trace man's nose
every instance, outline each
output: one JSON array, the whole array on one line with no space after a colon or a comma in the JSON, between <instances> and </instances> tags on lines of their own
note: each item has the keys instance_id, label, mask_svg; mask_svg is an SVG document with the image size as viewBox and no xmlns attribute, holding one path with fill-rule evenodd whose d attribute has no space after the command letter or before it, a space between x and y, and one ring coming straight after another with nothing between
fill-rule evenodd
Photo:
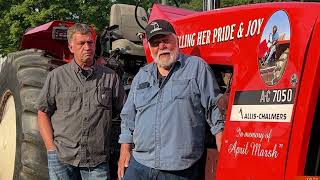
<instances>
[{"instance_id":1,"label":"man's nose","mask_svg":"<svg viewBox=\"0 0 320 180\"><path fill-rule=\"evenodd\" d=\"M166 43L163 41L162 40L159 44L159 49L165 49L166 47Z\"/></svg>"}]
</instances>

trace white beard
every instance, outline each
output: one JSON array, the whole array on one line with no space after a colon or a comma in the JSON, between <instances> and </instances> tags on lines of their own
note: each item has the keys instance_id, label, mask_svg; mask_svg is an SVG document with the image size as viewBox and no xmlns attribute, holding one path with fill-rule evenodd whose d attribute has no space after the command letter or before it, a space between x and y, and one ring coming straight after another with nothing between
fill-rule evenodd
<instances>
[{"instance_id":1,"label":"white beard","mask_svg":"<svg viewBox=\"0 0 320 180\"><path fill-rule=\"evenodd\" d=\"M177 48L172 51L168 50L158 51L158 54L154 55L156 54L151 54L154 60L157 64L159 67L164 68L170 68L177 60L179 53L179 52L178 48ZM170 53L170 57L169 59L165 59L165 60L160 59L160 54L164 54L162 53Z\"/></svg>"}]
</instances>

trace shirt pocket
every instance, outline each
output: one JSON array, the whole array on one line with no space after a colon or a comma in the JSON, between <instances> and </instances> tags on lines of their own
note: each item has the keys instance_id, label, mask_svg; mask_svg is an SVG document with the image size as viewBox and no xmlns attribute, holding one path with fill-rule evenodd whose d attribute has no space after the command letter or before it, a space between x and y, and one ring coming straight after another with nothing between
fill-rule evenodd
<instances>
[{"instance_id":1,"label":"shirt pocket","mask_svg":"<svg viewBox=\"0 0 320 180\"><path fill-rule=\"evenodd\" d=\"M135 104L137 109L146 105L150 102L151 98L150 95L151 97L151 87L146 87L148 88L141 89L137 89L135 95L135 100L134 98Z\"/></svg>"},{"instance_id":2,"label":"shirt pocket","mask_svg":"<svg viewBox=\"0 0 320 180\"><path fill-rule=\"evenodd\" d=\"M111 108L112 104L112 89L108 87L100 86L97 89L96 98L98 105L98 107L101 106L105 108Z\"/></svg>"},{"instance_id":3,"label":"shirt pocket","mask_svg":"<svg viewBox=\"0 0 320 180\"><path fill-rule=\"evenodd\" d=\"M65 112L67 113L74 110L74 106L75 107L79 108L81 103L81 94L77 89L76 87L71 88L71 87L62 92L62 107L64 111Z\"/></svg>"},{"instance_id":4,"label":"shirt pocket","mask_svg":"<svg viewBox=\"0 0 320 180\"><path fill-rule=\"evenodd\" d=\"M171 90L172 98L173 100L180 99L186 99L192 95L191 82L190 84L191 80L189 79L184 79L180 80L173 80L172 82L172 86Z\"/></svg>"}]
</instances>

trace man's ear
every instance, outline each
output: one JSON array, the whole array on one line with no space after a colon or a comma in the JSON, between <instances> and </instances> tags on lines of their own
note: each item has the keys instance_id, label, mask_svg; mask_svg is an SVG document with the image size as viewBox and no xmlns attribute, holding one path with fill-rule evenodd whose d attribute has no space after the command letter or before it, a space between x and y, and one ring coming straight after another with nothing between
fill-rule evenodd
<instances>
[{"instance_id":1,"label":"man's ear","mask_svg":"<svg viewBox=\"0 0 320 180\"><path fill-rule=\"evenodd\" d=\"M74 53L73 48L73 47L69 42L68 46L71 53Z\"/></svg>"}]
</instances>

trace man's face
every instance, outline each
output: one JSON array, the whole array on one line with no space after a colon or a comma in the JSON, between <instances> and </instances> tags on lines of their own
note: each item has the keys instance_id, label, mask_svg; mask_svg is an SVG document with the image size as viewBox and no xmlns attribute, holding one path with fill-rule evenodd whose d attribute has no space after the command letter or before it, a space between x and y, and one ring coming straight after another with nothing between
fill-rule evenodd
<instances>
[{"instance_id":1,"label":"man's face","mask_svg":"<svg viewBox=\"0 0 320 180\"><path fill-rule=\"evenodd\" d=\"M72 38L69 44L69 48L70 50L74 55L76 62L80 63L84 63L88 65L91 65L93 61L95 50L95 43L93 37L91 33L86 34L82 34L78 32L74 33L76 34L73 34Z\"/></svg>"},{"instance_id":2,"label":"man's face","mask_svg":"<svg viewBox=\"0 0 320 180\"><path fill-rule=\"evenodd\" d=\"M170 35L157 35L149 40L149 45L152 57L159 67L168 68L170 68L172 64L176 62L178 55L179 50L178 47L177 38L172 34L168 34Z\"/></svg>"},{"instance_id":3,"label":"man's face","mask_svg":"<svg viewBox=\"0 0 320 180\"><path fill-rule=\"evenodd\" d=\"M277 30L277 27L273 27L273 32L274 34Z\"/></svg>"}]
</instances>

